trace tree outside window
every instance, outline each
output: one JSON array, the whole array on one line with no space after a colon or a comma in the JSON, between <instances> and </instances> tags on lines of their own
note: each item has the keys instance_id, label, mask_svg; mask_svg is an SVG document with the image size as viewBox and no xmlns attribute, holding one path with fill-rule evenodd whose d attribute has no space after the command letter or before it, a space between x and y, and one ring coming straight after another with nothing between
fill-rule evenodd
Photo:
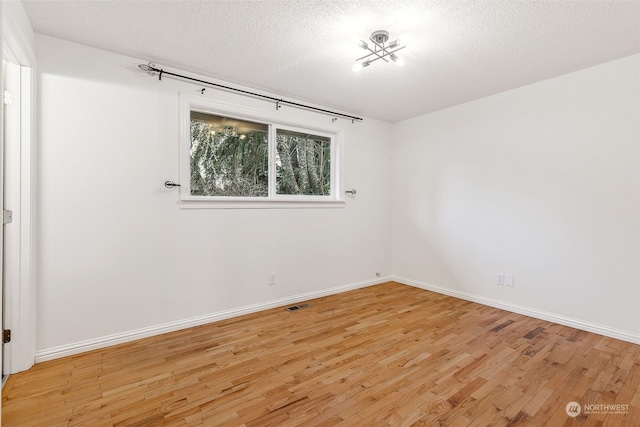
<instances>
[{"instance_id":1,"label":"tree outside window","mask_svg":"<svg viewBox=\"0 0 640 427\"><path fill-rule=\"evenodd\" d=\"M294 196L330 196L332 188L331 157L332 137L275 127L275 143L269 144L270 125L195 111L190 112L190 192L192 196L267 198L271 195ZM269 175L271 169L275 175L271 189ZM270 158L274 159L274 164L270 166ZM272 149L274 156L269 156Z\"/></svg>"}]
</instances>

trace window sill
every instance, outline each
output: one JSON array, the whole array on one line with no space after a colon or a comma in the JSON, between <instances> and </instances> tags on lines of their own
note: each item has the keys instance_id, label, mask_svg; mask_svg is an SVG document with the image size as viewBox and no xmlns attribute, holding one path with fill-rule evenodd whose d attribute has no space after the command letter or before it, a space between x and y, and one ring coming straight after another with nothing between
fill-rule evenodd
<instances>
[{"instance_id":1,"label":"window sill","mask_svg":"<svg viewBox=\"0 0 640 427\"><path fill-rule=\"evenodd\" d=\"M217 199L213 200L210 198L195 198L181 198L180 203L180 209L308 209L345 208L345 200L300 200L268 199L242 198Z\"/></svg>"}]
</instances>

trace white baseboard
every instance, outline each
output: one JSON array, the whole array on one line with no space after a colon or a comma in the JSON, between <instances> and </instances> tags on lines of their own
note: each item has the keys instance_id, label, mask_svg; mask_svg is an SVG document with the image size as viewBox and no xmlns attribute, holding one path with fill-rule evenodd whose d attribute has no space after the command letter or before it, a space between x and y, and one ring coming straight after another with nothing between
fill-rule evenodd
<instances>
[{"instance_id":1,"label":"white baseboard","mask_svg":"<svg viewBox=\"0 0 640 427\"><path fill-rule=\"evenodd\" d=\"M616 329L555 314L484 297L439 286L428 284L413 280L395 276L392 276L390 280L403 284L419 288L477 303L543 320L552 322L586 331L636 344L640 344L640 335L630 332Z\"/></svg>"},{"instance_id":2,"label":"white baseboard","mask_svg":"<svg viewBox=\"0 0 640 427\"><path fill-rule=\"evenodd\" d=\"M201 325L277 307L284 306L322 297L392 281L481 304L543 320L549 321L578 329L629 342L640 345L640 335L555 314L484 297L443 287L396 276L388 276L369 281L364 281L306 293L218 312L144 328L133 330L37 351L35 361L39 363L127 342Z\"/></svg>"},{"instance_id":3,"label":"white baseboard","mask_svg":"<svg viewBox=\"0 0 640 427\"><path fill-rule=\"evenodd\" d=\"M371 281L363 281L307 293L250 305L172 322L128 331L42 350L36 352L35 361L39 363L110 346L179 330L202 325L230 318L278 307L292 304L379 284L393 280L389 277L382 277Z\"/></svg>"}]
</instances>

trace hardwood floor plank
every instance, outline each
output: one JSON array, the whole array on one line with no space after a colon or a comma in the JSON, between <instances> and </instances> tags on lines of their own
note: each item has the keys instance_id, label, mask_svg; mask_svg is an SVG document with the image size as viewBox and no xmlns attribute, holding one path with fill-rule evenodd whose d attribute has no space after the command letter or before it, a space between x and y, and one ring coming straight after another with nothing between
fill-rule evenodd
<instances>
[{"instance_id":1,"label":"hardwood floor plank","mask_svg":"<svg viewBox=\"0 0 640 427\"><path fill-rule=\"evenodd\" d=\"M39 364L30 370L10 377L3 389L3 426L106 426L448 426L640 426L640 346L395 283L388 283L308 301L311 307L294 313L278 308ZM571 418L564 411L569 401L590 404L628 405L629 410L622 415L603 411Z\"/></svg>"}]
</instances>

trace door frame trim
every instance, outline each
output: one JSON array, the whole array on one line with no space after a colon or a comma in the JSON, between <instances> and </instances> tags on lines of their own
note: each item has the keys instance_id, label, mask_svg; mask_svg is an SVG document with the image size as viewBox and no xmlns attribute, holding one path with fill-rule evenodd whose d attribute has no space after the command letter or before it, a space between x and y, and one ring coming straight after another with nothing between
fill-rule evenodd
<instances>
[{"instance_id":1,"label":"door frame trim","mask_svg":"<svg viewBox=\"0 0 640 427\"><path fill-rule=\"evenodd\" d=\"M14 225L20 229L13 231L12 240L7 242L5 256L9 255L12 259L11 265L5 267L5 276L11 273L12 280L8 283L6 307L5 320L12 331L12 341L6 349L7 359L5 374L11 374L31 368L35 362L36 340L36 283L35 260L35 230L36 194L35 187L37 178L35 165L36 123L35 57L24 22L26 15L23 10L15 9L21 3L2 8L2 59L19 66L20 96L19 127L16 131L18 140L13 140L14 158L18 160L13 177L13 188L5 188L6 193L12 192L14 197L13 203L20 214L14 217ZM4 141L5 146L13 141ZM5 205L5 209L13 208Z\"/></svg>"}]
</instances>

